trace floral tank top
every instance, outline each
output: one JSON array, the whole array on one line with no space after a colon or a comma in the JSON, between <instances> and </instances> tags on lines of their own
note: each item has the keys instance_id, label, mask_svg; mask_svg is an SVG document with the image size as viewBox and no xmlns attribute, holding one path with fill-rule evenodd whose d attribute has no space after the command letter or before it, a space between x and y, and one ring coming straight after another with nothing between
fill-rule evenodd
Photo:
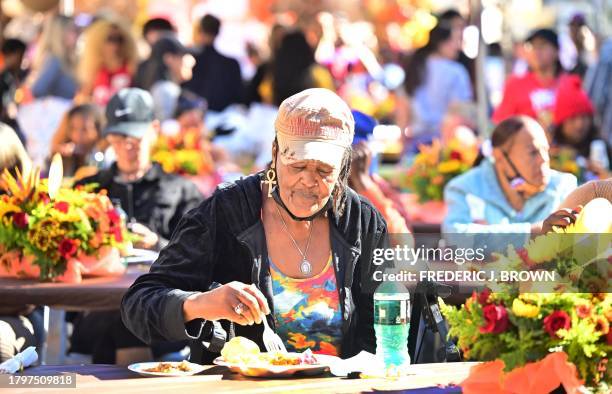
<instances>
[{"instance_id":1,"label":"floral tank top","mask_svg":"<svg viewBox=\"0 0 612 394\"><path fill-rule=\"evenodd\" d=\"M274 317L276 324L276 331L284 342L288 351L302 352L310 348L313 353L332 355L339 355L340 351L342 317L334 269L331 254L325 267L319 274L309 278L299 279L286 276L270 261L270 268L272 280L274 304Z\"/></svg>"}]
</instances>

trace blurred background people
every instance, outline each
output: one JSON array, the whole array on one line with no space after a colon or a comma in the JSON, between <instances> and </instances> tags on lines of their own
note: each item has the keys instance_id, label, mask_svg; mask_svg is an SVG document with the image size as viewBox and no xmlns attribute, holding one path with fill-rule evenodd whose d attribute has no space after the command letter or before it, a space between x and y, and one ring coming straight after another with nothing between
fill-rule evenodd
<instances>
[{"instance_id":1,"label":"blurred background people","mask_svg":"<svg viewBox=\"0 0 612 394\"><path fill-rule=\"evenodd\" d=\"M76 59L75 50L78 33L72 18L60 15L55 15L46 20L37 46L33 64L22 92L22 97L17 117L21 129L26 136L28 152L34 163L42 167L48 154L50 141L61 120L63 115L70 107L77 91L78 87L75 71Z\"/></svg>"},{"instance_id":2,"label":"blurred background people","mask_svg":"<svg viewBox=\"0 0 612 394\"><path fill-rule=\"evenodd\" d=\"M150 56L152 48L159 38L166 36L174 36L176 32L176 29L168 19L159 17L150 19L143 25L142 32L142 37L146 44L149 56L143 61L139 63L133 79L133 87L144 88L143 81L144 71L151 60Z\"/></svg>"},{"instance_id":3,"label":"blurred background people","mask_svg":"<svg viewBox=\"0 0 612 394\"><path fill-rule=\"evenodd\" d=\"M154 117L153 99L148 92L135 88L126 88L115 94L114 100L107 105L106 112L107 124L103 133L116 155L116 160L109 169L102 170L95 175L81 180L79 184L96 183L97 190L105 189L111 199L117 199L127 215L132 231L140 235L142 239L136 243L137 247L152 249L159 249L164 246L184 213L198 205L203 197L193 183L177 175L165 173L158 163L152 163L150 157L151 147L159 130L159 123Z\"/></svg>"},{"instance_id":4,"label":"blurred background people","mask_svg":"<svg viewBox=\"0 0 612 394\"><path fill-rule=\"evenodd\" d=\"M105 19L100 19L88 27L83 34L83 52L78 67L79 76L82 84L81 95L81 100L90 100L94 103L103 107L116 92L131 85L134 72L137 65L137 54L135 41L130 31L119 22Z\"/></svg>"},{"instance_id":5,"label":"blurred background people","mask_svg":"<svg viewBox=\"0 0 612 394\"><path fill-rule=\"evenodd\" d=\"M54 15L45 24L32 68L29 77L30 82L29 87L33 97L38 98L51 96L71 100L75 97L78 87L75 71L76 61L75 50L78 33L72 18L61 15Z\"/></svg>"},{"instance_id":6,"label":"blurred background people","mask_svg":"<svg viewBox=\"0 0 612 394\"><path fill-rule=\"evenodd\" d=\"M461 31L452 27L449 23L440 23L431 30L428 43L423 47L416 50L411 56L406 66L406 77L404 83L405 92L409 97L407 110L409 119L407 133L409 137L414 138L416 143L426 143L439 136L442 119L452 102L470 101L474 98L468 73L464 67L456 61L461 47Z\"/></svg>"},{"instance_id":7,"label":"blurred background people","mask_svg":"<svg viewBox=\"0 0 612 394\"><path fill-rule=\"evenodd\" d=\"M185 88L206 99L210 111L220 112L233 104L239 104L243 102L244 88L239 63L234 59L223 55L217 51L214 45L221 28L221 21L214 16L206 14L200 21L198 32L198 41L203 45L200 51L195 57L195 64L192 71L192 78L184 84Z\"/></svg>"},{"instance_id":8,"label":"blurred background people","mask_svg":"<svg viewBox=\"0 0 612 394\"><path fill-rule=\"evenodd\" d=\"M612 38L608 38L602 43L599 54L599 59L593 66L585 78L585 88L595 108L595 119L600 126L600 130L603 138L609 145L612 145L612 93L609 87L612 86Z\"/></svg>"},{"instance_id":9,"label":"blurred background people","mask_svg":"<svg viewBox=\"0 0 612 394\"><path fill-rule=\"evenodd\" d=\"M157 17L148 20L143 26L142 31L142 35L147 44L151 47L157 42L159 38L169 35L174 35L176 32L175 26L168 19L161 17Z\"/></svg>"},{"instance_id":10,"label":"blurred background people","mask_svg":"<svg viewBox=\"0 0 612 394\"><path fill-rule=\"evenodd\" d=\"M286 26L280 23L276 23L271 28L267 44L270 53L268 59L258 65L255 74L248 84L246 90L246 104L249 105L253 103L260 103L273 104L271 88L272 84L272 72L275 55L281 44L282 39L287 30Z\"/></svg>"},{"instance_id":11,"label":"blurred background people","mask_svg":"<svg viewBox=\"0 0 612 394\"><path fill-rule=\"evenodd\" d=\"M26 45L22 40L11 38L3 41L0 51L4 61L3 67L0 71L0 121L12 127L20 138L21 142L25 144L25 138L19 129L16 119L17 115L16 94L18 88L24 82L28 70L23 67L23 60L26 49Z\"/></svg>"},{"instance_id":12,"label":"blurred background people","mask_svg":"<svg viewBox=\"0 0 612 394\"><path fill-rule=\"evenodd\" d=\"M62 156L64 177L74 177L79 178L84 176L77 173L84 166L93 167L93 169L85 169L81 171L95 171L100 167L104 166L104 153L108 147L108 143L102 138L103 120L102 115L96 106L91 104L81 104L73 107L66 113L52 140L50 158L57 152Z\"/></svg>"},{"instance_id":13,"label":"blurred background people","mask_svg":"<svg viewBox=\"0 0 612 394\"><path fill-rule=\"evenodd\" d=\"M173 117L177 105L177 101L181 91L181 83L191 79L192 75L192 69L194 60L192 56L187 53L187 49L175 38L170 36L165 36L158 39L152 48L151 54L147 64L142 71L141 80L142 89L149 90L153 97L155 108L155 117L160 121L164 121Z\"/></svg>"},{"instance_id":14,"label":"blurred background people","mask_svg":"<svg viewBox=\"0 0 612 394\"><path fill-rule=\"evenodd\" d=\"M271 91L274 105L279 106L282 101L288 97L303 90L310 88L325 88L331 90L335 90L333 80L330 73L316 62L314 55L314 50L307 41L304 33L300 30L286 32L283 36L280 45L274 56L272 76L273 74Z\"/></svg>"},{"instance_id":15,"label":"blurred background people","mask_svg":"<svg viewBox=\"0 0 612 394\"><path fill-rule=\"evenodd\" d=\"M557 93L553 119L552 136L552 143L555 148L568 148L575 153L578 162L584 162L584 166L600 177L605 178L609 177L610 163L610 147L601 137L594 118L594 108L589 98L581 88L581 82L578 76L573 76L565 79L560 83Z\"/></svg>"},{"instance_id":16,"label":"blurred background people","mask_svg":"<svg viewBox=\"0 0 612 394\"><path fill-rule=\"evenodd\" d=\"M498 123L509 117L516 115L526 115L535 119L545 128L550 127L555 103L556 90L561 80L566 76L559 59L559 44L557 34L553 29L540 29L532 32L526 40L524 45L529 71L524 75L514 75L509 77L505 86L502 100L493 114L493 122Z\"/></svg>"}]
</instances>

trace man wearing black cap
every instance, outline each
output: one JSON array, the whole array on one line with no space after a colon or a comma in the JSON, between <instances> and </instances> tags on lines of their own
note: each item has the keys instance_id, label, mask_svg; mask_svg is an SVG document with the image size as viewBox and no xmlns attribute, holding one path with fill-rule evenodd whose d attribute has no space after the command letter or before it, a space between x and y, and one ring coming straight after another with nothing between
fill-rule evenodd
<instances>
[{"instance_id":1,"label":"man wearing black cap","mask_svg":"<svg viewBox=\"0 0 612 394\"><path fill-rule=\"evenodd\" d=\"M208 103L208 109L217 112L222 111L231 104L241 103L243 99L243 84L239 65L236 60L220 54L214 47L215 40L220 31L221 23L216 17L207 14L200 21L198 36L198 40L203 46L202 50L196 57L196 62L192 72L193 76L191 80L184 84L185 88L206 99Z\"/></svg>"},{"instance_id":2,"label":"man wearing black cap","mask_svg":"<svg viewBox=\"0 0 612 394\"><path fill-rule=\"evenodd\" d=\"M97 189L106 189L111 200L118 201L128 217L130 231L139 235L142 239L134 246L149 249L159 249L164 246L183 215L202 201L203 197L194 184L179 176L165 173L159 164L150 162L150 149L160 123L154 119L152 97L148 92L135 88L124 88L112 97L106 108L107 126L103 132L116 154L116 161L109 169L100 171L97 175L82 179L78 184L98 183ZM118 310L80 314L72 318L75 326L71 340L71 352L92 354L93 362L126 365L131 362L151 358L151 353L147 346L129 332L122 322ZM153 346L153 354L157 357L183 348L185 343L164 343Z\"/></svg>"},{"instance_id":3,"label":"man wearing black cap","mask_svg":"<svg viewBox=\"0 0 612 394\"><path fill-rule=\"evenodd\" d=\"M556 92L560 79L565 77L559 58L559 45L557 33L550 29L539 29L532 32L525 41L525 48L526 60L529 66L529 71L523 76L512 76L507 80L502 101L493 114L494 123L498 123L514 115L527 115L539 121L543 127L547 128L552 123L552 113L554 108Z\"/></svg>"},{"instance_id":4,"label":"man wearing black cap","mask_svg":"<svg viewBox=\"0 0 612 394\"><path fill-rule=\"evenodd\" d=\"M193 183L177 175L165 173L159 164L151 162L150 155L151 146L160 124L153 117L153 101L151 95L145 91L135 88L125 88L111 98L106 108L107 126L104 133L116 155L116 161L109 169L101 171L95 175L81 180L79 184L97 183L99 189L106 189L110 198L118 200L126 213L132 231L142 236L142 240L138 246L153 249L158 249L164 246L181 218L186 212L195 207L203 200L203 196Z\"/></svg>"}]
</instances>

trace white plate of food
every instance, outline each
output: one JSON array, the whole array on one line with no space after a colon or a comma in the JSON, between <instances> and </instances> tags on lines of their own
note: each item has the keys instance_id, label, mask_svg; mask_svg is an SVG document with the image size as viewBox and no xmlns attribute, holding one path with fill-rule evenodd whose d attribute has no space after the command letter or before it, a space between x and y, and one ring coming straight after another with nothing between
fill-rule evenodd
<instances>
[{"instance_id":1,"label":"white plate of food","mask_svg":"<svg viewBox=\"0 0 612 394\"><path fill-rule=\"evenodd\" d=\"M252 377L289 377L296 374L307 375L318 375L328 371L331 365L339 360L338 357L323 355L315 355L309 350L303 353L287 352L289 353L277 352L261 352L255 343L243 337L236 337L226 344L222 351L220 356L213 361L214 364L227 367L233 372Z\"/></svg>"},{"instance_id":2,"label":"white plate of food","mask_svg":"<svg viewBox=\"0 0 612 394\"><path fill-rule=\"evenodd\" d=\"M169 376L174 377L189 376L197 374L207 369L205 366L185 361L180 362L145 362L132 364L128 366L129 370L137 373L143 376Z\"/></svg>"}]
</instances>

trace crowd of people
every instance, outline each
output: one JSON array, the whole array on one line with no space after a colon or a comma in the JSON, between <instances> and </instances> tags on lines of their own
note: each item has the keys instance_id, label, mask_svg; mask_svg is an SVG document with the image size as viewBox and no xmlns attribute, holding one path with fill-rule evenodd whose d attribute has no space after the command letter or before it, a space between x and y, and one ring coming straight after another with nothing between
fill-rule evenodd
<instances>
[{"instance_id":1,"label":"crowd of people","mask_svg":"<svg viewBox=\"0 0 612 394\"><path fill-rule=\"evenodd\" d=\"M524 240L574 219L579 199L565 200L579 186L574 175L551 169L551 154L564 147L575 151L575 161L584 168L585 179L604 179L587 185L591 194L610 198L610 130L597 88L582 89L590 70L600 70L611 58L603 52L597 63L585 64L580 57L571 71L563 69L558 34L552 29L535 29L521 46L523 69L508 77L500 104L490 112L494 129L489 139L475 124L474 62L461 52L466 19L453 9L440 15L426 44L404 57L404 83L391 88L370 75L362 57L346 63L342 71L333 58L319 62L315 56L320 36L298 27L277 23L270 29L269 58L258 60L253 78L245 82L238 61L220 53L215 46L222 21L211 15L202 16L191 48L179 40L174 25L164 18L151 19L144 25L139 40L120 18L101 16L84 29L71 16L49 15L36 42L7 38L1 43L0 97L0 171L36 165L46 172L53 154L62 155L65 176L77 185L95 183L126 213L129 229L139 236L137 247L161 251L156 271L142 278L127 293L122 319L119 311L68 316L74 324L70 351L91 354L94 362L123 364L146 358L180 358L188 340L200 337L204 319L227 318L241 324L257 323L277 294L263 294L232 281L249 283L250 273L239 262L248 259L240 248L241 235L261 217L265 225L250 235L253 250L270 254L264 265L270 268L275 286L285 283L285 277L301 277L309 272L291 270L307 258L282 243L265 252L265 236L282 238L288 230L303 245L313 228L301 226L304 218L329 208L342 231L330 234L329 216L312 219L318 246L312 257L313 270L333 278L332 257L349 258L348 246L360 241L351 237L355 227L369 225L392 233L410 234L410 218L396 190L374 171L381 154L371 144L378 123L397 124L401 130L402 156L409 159L422 144L469 137L482 141L479 164L447 184L444 195L448 212L441 233L518 233ZM158 137L196 129L221 181L273 169L279 173L280 192L260 202L259 177L249 177L200 205L208 195L183 175L168 173L151 158L151 150ZM361 324L371 324L364 311L373 309L367 299L355 299L339 282L342 300L334 289L329 312L334 316L328 337L311 329L305 335L317 342L317 349L346 355L374 347L370 329L362 330ZM296 168L294 160L285 156L299 138L299 127L313 120L294 111L307 104L328 116L341 149L333 151L326 145L331 137L315 133L307 137L320 143L318 155L302 146L306 159L322 163ZM0 360L11 356L25 345L7 339L28 331L29 342L40 338L40 310L24 306L18 310L0 311ZM288 194L299 180L299 171L309 171L321 179L316 209L308 210ZM382 117L374 105L349 108L356 77L366 75L361 92L375 102L372 85L379 84L394 105ZM253 315L233 317L233 307L221 304L203 313L202 308L231 296L242 302L254 296ZM205 261L207 270L225 259L236 265L233 269L206 272L200 270ZM138 41L148 46L148 57L138 58ZM206 297L182 290L211 290ZM287 292L306 291L294 284L287 285ZM354 264L366 268L368 254ZM230 216L231 204L244 210ZM572 18L572 25L583 27L585 21ZM356 280L353 290L356 298L361 290ZM193 317L185 327L183 312ZM338 39L338 53L347 44ZM378 240L361 240L374 247ZM225 284L215 291L213 281ZM349 323L351 315L363 319ZM190 283L180 291L181 281Z\"/></svg>"}]
</instances>

